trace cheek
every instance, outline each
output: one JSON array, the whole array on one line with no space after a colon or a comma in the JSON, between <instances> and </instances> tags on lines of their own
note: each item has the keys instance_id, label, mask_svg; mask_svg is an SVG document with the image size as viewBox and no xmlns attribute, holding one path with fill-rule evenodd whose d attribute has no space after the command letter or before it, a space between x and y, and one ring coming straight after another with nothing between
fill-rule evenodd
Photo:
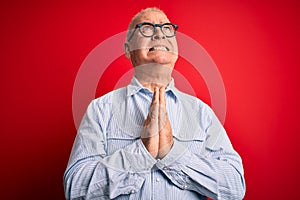
<instances>
[{"instance_id":1,"label":"cheek","mask_svg":"<svg viewBox=\"0 0 300 200\"><path fill-rule=\"evenodd\" d=\"M133 42L131 43L131 47L130 49L131 51L143 49L147 48L147 38L136 36L138 37L134 38Z\"/></svg>"},{"instance_id":2,"label":"cheek","mask_svg":"<svg viewBox=\"0 0 300 200\"><path fill-rule=\"evenodd\" d=\"M138 50L131 51L130 56L131 54L131 59L134 65L136 65L140 64L147 59L147 56L144 50L140 49L136 49Z\"/></svg>"},{"instance_id":3,"label":"cheek","mask_svg":"<svg viewBox=\"0 0 300 200\"><path fill-rule=\"evenodd\" d=\"M174 39L170 41L172 46L173 46L173 50L177 55L178 51L178 48L176 39Z\"/></svg>"}]
</instances>

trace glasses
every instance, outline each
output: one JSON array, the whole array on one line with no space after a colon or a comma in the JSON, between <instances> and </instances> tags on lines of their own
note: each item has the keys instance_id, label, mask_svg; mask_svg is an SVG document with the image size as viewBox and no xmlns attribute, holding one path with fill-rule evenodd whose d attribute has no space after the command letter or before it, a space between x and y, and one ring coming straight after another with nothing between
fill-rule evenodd
<instances>
[{"instance_id":1,"label":"glasses","mask_svg":"<svg viewBox=\"0 0 300 200\"><path fill-rule=\"evenodd\" d=\"M170 23L158 24L154 24L147 22L143 22L145 23L140 23L136 25L134 30L128 39L129 42L132 38L137 28L144 37L152 37L156 32L156 27L159 27L161 31L165 36L169 38L174 37L178 28L178 26L179 25Z\"/></svg>"}]
</instances>

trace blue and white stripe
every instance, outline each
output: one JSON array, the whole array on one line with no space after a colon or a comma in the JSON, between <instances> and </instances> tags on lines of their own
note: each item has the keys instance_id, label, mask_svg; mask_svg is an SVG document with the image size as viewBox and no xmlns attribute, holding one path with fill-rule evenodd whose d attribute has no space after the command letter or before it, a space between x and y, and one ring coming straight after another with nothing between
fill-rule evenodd
<instances>
[{"instance_id":1,"label":"blue and white stripe","mask_svg":"<svg viewBox=\"0 0 300 200\"><path fill-rule=\"evenodd\" d=\"M169 85L166 91L167 111L171 123L174 140L174 144L170 152L162 160L156 160L149 154L141 141L140 137L143 123L146 118L151 102L153 93L142 86L134 77L129 86L111 92L91 102L82 121L75 140L70 158L64 177L65 194L67 199L138 199L148 200L205 199L209 197L213 199L242 199L245 193L245 185L241 158L233 148L224 129L210 108L200 100L179 91L175 88L173 80Z\"/></svg>"}]
</instances>

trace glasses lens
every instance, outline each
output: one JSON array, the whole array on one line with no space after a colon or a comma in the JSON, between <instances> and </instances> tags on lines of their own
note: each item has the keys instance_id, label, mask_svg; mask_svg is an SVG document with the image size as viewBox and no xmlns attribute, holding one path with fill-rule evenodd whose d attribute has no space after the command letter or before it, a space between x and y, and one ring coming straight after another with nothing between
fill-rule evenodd
<instances>
[{"instance_id":1,"label":"glasses lens","mask_svg":"<svg viewBox=\"0 0 300 200\"><path fill-rule=\"evenodd\" d=\"M152 36L154 33L154 26L149 24L143 24L140 28L141 33L145 36L148 37Z\"/></svg>"},{"instance_id":2,"label":"glasses lens","mask_svg":"<svg viewBox=\"0 0 300 200\"><path fill-rule=\"evenodd\" d=\"M162 27L162 31L167 37L171 37L175 35L175 31L176 31L174 26L171 24L164 24Z\"/></svg>"},{"instance_id":3,"label":"glasses lens","mask_svg":"<svg viewBox=\"0 0 300 200\"><path fill-rule=\"evenodd\" d=\"M168 37L174 37L177 29L177 25L169 23L161 24L155 24L147 23L148 22L144 23L138 24L136 28L138 27L140 31L141 34L145 37L151 37L155 34L156 30L155 28L158 27L160 27L163 34Z\"/></svg>"}]
</instances>

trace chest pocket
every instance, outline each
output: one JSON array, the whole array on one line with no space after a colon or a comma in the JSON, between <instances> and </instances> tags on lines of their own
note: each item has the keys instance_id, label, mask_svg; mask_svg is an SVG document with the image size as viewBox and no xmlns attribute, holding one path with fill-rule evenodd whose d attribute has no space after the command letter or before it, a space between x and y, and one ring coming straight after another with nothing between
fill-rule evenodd
<instances>
[{"instance_id":1,"label":"chest pocket","mask_svg":"<svg viewBox=\"0 0 300 200\"><path fill-rule=\"evenodd\" d=\"M120 121L116 121L117 119L113 117L108 130L107 131L107 155L111 155L112 154L118 150L124 148L129 145L136 141L136 140L140 138L141 134L142 128L141 126L121 126Z\"/></svg>"},{"instance_id":2,"label":"chest pocket","mask_svg":"<svg viewBox=\"0 0 300 200\"><path fill-rule=\"evenodd\" d=\"M205 147L204 146L206 139L207 136L205 132L200 129L196 129L198 130L191 130L188 132L181 130L180 133L176 132L176 130L175 129L174 139L175 139L182 145L179 145L183 148L182 151L183 151L187 150L196 155L201 155Z\"/></svg>"}]
</instances>

